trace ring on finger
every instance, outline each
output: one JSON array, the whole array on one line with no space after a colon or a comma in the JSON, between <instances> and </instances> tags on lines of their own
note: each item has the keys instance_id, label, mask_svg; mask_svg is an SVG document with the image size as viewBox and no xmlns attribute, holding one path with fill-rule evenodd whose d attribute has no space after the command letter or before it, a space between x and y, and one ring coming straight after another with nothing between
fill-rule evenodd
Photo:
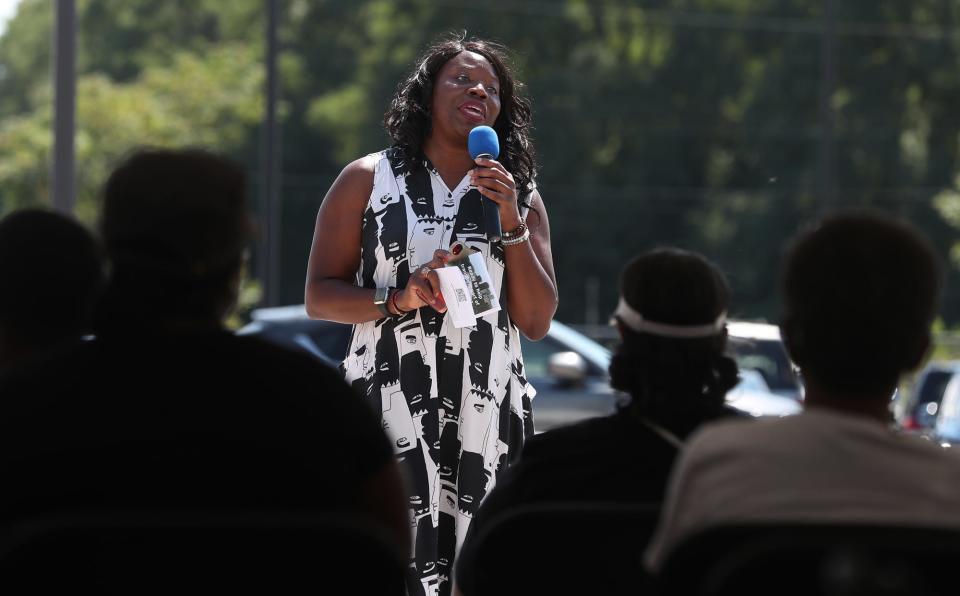
<instances>
[{"instance_id":1,"label":"ring on finger","mask_svg":"<svg viewBox=\"0 0 960 596\"><path fill-rule=\"evenodd\" d=\"M419 271L422 275L426 276L430 273L431 269L429 266L425 265L420 267Z\"/></svg>"}]
</instances>

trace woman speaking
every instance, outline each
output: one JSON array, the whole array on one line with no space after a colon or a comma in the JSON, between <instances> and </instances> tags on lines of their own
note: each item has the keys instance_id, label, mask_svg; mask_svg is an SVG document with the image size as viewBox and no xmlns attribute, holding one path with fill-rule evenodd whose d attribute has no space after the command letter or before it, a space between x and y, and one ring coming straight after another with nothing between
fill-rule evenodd
<instances>
[{"instance_id":1,"label":"woman speaking","mask_svg":"<svg viewBox=\"0 0 960 596\"><path fill-rule=\"evenodd\" d=\"M415 539L407 590L412 594L449 594L453 558L482 499L491 490L500 471L517 455L525 438L533 433L531 402L534 391L525 378L519 333L536 340L546 335L558 302L546 210L535 184L535 158L530 137L530 107L508 65L504 47L488 41L457 37L442 40L425 51L411 74L400 85L383 120L393 146L348 164L329 190L319 210L307 273L306 306L311 317L354 324L349 350L342 366L344 376L381 415L383 426L408 477L410 513ZM502 309L477 318L475 326L456 327L447 315L436 269L448 263L454 243L481 254ZM499 159L470 158L467 140L471 130L484 124L495 129L501 149ZM484 209L497 209L503 235L498 240L485 224Z\"/></svg>"}]
</instances>

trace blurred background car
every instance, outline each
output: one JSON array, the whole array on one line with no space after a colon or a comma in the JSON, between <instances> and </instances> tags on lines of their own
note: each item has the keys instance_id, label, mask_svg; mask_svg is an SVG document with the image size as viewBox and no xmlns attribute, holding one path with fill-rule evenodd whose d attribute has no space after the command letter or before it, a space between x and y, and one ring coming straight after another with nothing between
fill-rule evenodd
<instances>
[{"instance_id":1,"label":"blurred background car","mask_svg":"<svg viewBox=\"0 0 960 596\"><path fill-rule=\"evenodd\" d=\"M932 433L939 434L939 430L934 430L934 426L939 427L938 416L945 405L944 401L947 388L960 372L960 361L940 361L927 364L915 378L913 384L913 388L897 416L898 423L904 429L922 433ZM944 419L944 428L950 427L949 414Z\"/></svg>"},{"instance_id":2,"label":"blurred background car","mask_svg":"<svg viewBox=\"0 0 960 596\"><path fill-rule=\"evenodd\" d=\"M304 304L286 306L254 309L250 314L252 321L237 331L237 335L252 335L289 348L306 351L331 366L338 367L346 356L352 325L311 319L306 314Z\"/></svg>"},{"instance_id":3,"label":"blurred background car","mask_svg":"<svg viewBox=\"0 0 960 596\"><path fill-rule=\"evenodd\" d=\"M730 321L727 326L728 330L728 348L736 360L741 371L747 370L757 372L766 387L767 392L790 399L797 403L802 402L803 388L795 368L789 357L783 344L778 326L772 324L740 321ZM749 388L753 391L760 388L755 379L751 379Z\"/></svg>"},{"instance_id":4,"label":"blurred background car","mask_svg":"<svg viewBox=\"0 0 960 596\"><path fill-rule=\"evenodd\" d=\"M611 356L610 349L584 334L558 321L553 321L546 337L536 343L521 336L522 350L527 378L536 390L534 405L535 428L539 432L588 418L612 414L628 397L609 387L608 369ZM728 404L753 416L782 416L798 412L802 390L779 338L779 331L775 326L752 323L729 323L731 351L741 368L741 383L728 394ZM252 335L288 347L305 351L331 366L338 366L346 355L351 329L351 325L309 319L302 305L255 309L251 313L251 322L237 331L238 335Z\"/></svg>"},{"instance_id":5,"label":"blurred background car","mask_svg":"<svg viewBox=\"0 0 960 596\"><path fill-rule=\"evenodd\" d=\"M741 382L727 393L726 400L728 405L754 417L769 416L779 417L798 413L802 408L800 401L793 397L785 396L770 389L760 371L746 368L741 368L739 372Z\"/></svg>"},{"instance_id":6,"label":"blurred background car","mask_svg":"<svg viewBox=\"0 0 960 596\"><path fill-rule=\"evenodd\" d=\"M609 350L591 339L559 322L553 321L546 337L536 343L521 336L526 377L536 390L534 413L536 430L541 431L587 418L609 414L615 411L619 397L609 386L607 373L610 357ZM338 366L346 354L352 325L309 319L302 304L282 307L256 309L251 312L251 322L237 331L238 335L252 335L288 347L306 351L331 366Z\"/></svg>"},{"instance_id":7,"label":"blurred background car","mask_svg":"<svg viewBox=\"0 0 960 596\"><path fill-rule=\"evenodd\" d=\"M927 423L930 419L929 411L933 410L937 413L932 417L933 421L925 433L933 439L946 445L955 445L960 443L960 376L954 371L947 379L945 386L939 393L939 400L926 402L926 406L921 407L922 414L921 423ZM936 384L944 378L940 375L936 375Z\"/></svg>"}]
</instances>

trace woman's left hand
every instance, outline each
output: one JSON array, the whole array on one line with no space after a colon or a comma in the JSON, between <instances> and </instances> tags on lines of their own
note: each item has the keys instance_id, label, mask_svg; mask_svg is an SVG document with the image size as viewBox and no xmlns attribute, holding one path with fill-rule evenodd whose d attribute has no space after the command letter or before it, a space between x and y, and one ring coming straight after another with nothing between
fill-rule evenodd
<instances>
[{"instance_id":1,"label":"woman's left hand","mask_svg":"<svg viewBox=\"0 0 960 596\"><path fill-rule=\"evenodd\" d=\"M494 201L498 206L503 230L510 230L516 228L521 222L516 185L514 178L499 161L479 157L476 161L477 167L471 171L471 181L482 195Z\"/></svg>"}]
</instances>

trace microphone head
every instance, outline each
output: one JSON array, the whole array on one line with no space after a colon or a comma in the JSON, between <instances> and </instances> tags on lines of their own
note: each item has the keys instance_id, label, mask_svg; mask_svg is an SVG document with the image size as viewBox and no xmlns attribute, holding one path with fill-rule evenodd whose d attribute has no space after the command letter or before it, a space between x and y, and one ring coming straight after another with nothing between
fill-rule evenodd
<instances>
[{"instance_id":1,"label":"microphone head","mask_svg":"<svg viewBox=\"0 0 960 596\"><path fill-rule=\"evenodd\" d=\"M497 134L493 128L484 125L473 128L470 132L468 138L468 150L472 160L476 160L480 155L488 156L492 159L498 159L500 150L498 138Z\"/></svg>"}]
</instances>

